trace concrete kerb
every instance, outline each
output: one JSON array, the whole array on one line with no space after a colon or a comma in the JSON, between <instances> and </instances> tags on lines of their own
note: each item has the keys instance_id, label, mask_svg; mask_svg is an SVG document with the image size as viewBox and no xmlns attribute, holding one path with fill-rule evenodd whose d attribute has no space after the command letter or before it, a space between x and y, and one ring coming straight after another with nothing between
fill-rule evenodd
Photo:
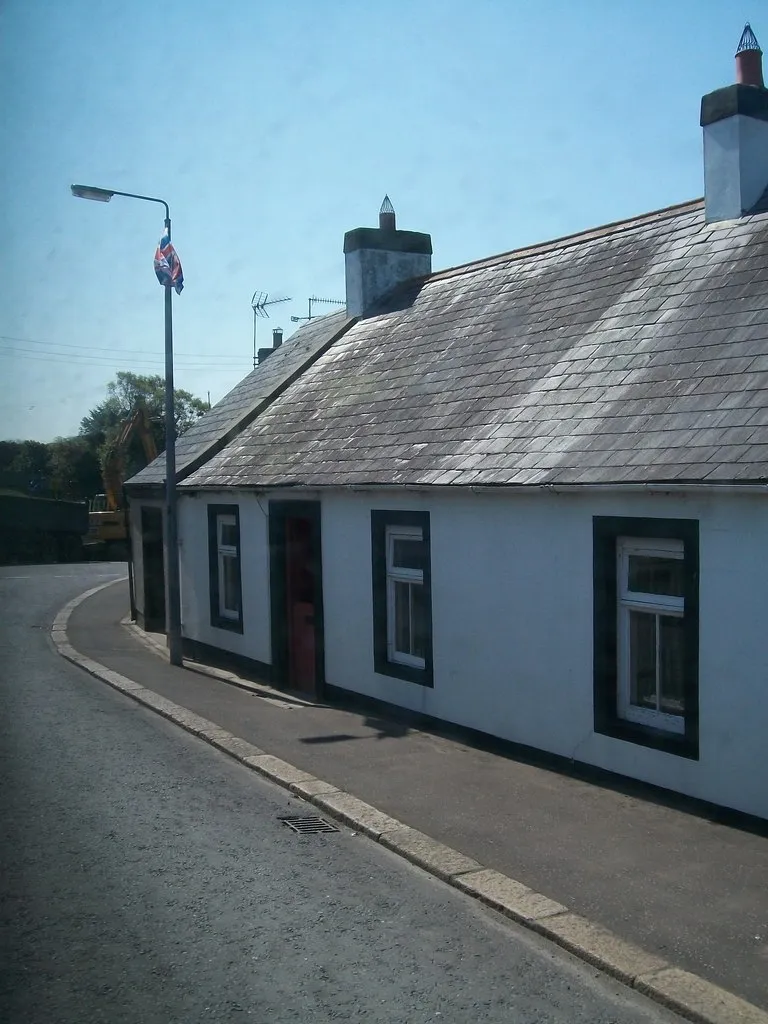
<instances>
[{"instance_id":1,"label":"concrete kerb","mask_svg":"<svg viewBox=\"0 0 768 1024\"><path fill-rule=\"evenodd\" d=\"M262 750L213 723L77 652L68 642L67 627L73 610L94 594L125 579L121 578L91 589L66 604L56 616L51 629L51 640L62 657L224 752L343 823L369 837L418 866L521 925L557 943L567 951L697 1024L768 1024L768 1013L719 987L619 938L608 930L569 911L567 907L494 870L484 867L475 861L395 819L353 796ZM150 647L160 647L146 636L143 641Z\"/></svg>"},{"instance_id":2,"label":"concrete kerb","mask_svg":"<svg viewBox=\"0 0 768 1024\"><path fill-rule=\"evenodd\" d=\"M764 1024L768 1016L764 1011L729 992L689 972L669 966L650 975L637 978L634 984L636 989L671 1009L677 1013L701 1024Z\"/></svg>"},{"instance_id":3,"label":"concrete kerb","mask_svg":"<svg viewBox=\"0 0 768 1024\"><path fill-rule=\"evenodd\" d=\"M285 694L264 683L257 683L240 677L236 673L194 661L193 671L228 683L264 698L281 707L317 706L316 702L308 701L293 695L287 699ZM153 653L167 661L169 657L167 646L145 632L128 618L124 618L120 623L133 637L145 646Z\"/></svg>"}]
</instances>

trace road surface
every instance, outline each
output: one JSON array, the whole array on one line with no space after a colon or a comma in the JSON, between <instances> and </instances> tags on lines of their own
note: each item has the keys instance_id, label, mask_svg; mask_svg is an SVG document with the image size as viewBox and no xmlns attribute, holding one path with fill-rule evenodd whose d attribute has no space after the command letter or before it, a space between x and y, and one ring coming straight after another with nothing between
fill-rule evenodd
<instances>
[{"instance_id":1,"label":"road surface","mask_svg":"<svg viewBox=\"0 0 768 1024\"><path fill-rule=\"evenodd\" d=\"M279 819L281 815L311 813L313 809L56 656L47 633L54 615L69 598L122 572L120 565L0 568L0 641L2 794L0 799L2 959L0 1018L8 1024L193 1024L212 1020L267 1024L345 1021L522 1024L660 1024L677 1018L407 864L374 843L345 829L333 835L296 836Z\"/></svg>"}]
</instances>

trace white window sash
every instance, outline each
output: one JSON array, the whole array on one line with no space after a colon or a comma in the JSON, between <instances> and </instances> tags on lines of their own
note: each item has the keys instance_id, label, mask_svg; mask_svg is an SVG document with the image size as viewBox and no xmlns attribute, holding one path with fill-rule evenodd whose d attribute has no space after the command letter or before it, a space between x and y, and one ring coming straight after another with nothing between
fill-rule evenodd
<instances>
[{"instance_id":1,"label":"white window sash","mask_svg":"<svg viewBox=\"0 0 768 1024\"><path fill-rule=\"evenodd\" d=\"M217 520L218 566L218 581L219 613L220 617L232 620L240 619L240 607L228 607L226 603L225 569L224 564L226 559L234 560L236 572L239 564L239 554L237 546L227 545L222 542L223 528L227 526L233 527L237 525L237 521L235 515L218 515Z\"/></svg>"},{"instance_id":2,"label":"white window sash","mask_svg":"<svg viewBox=\"0 0 768 1024\"><path fill-rule=\"evenodd\" d=\"M618 547L619 577L618 592L622 600L628 599L642 602L649 606L662 607L678 606L682 612L683 598L667 595L649 594L628 590L629 556L654 557L673 560L683 560L684 550L682 541L651 539L645 544L637 539L619 538Z\"/></svg>"},{"instance_id":3,"label":"white window sash","mask_svg":"<svg viewBox=\"0 0 768 1024\"><path fill-rule=\"evenodd\" d=\"M423 533L420 527L415 527L393 525L386 528L386 572L387 610L387 657L390 662L422 670L426 667L425 659L397 649L396 642L396 583L403 583L411 585L423 585L423 571L394 565L394 542L401 539L423 541ZM409 631L412 640L411 602L410 585L409 588Z\"/></svg>"},{"instance_id":4,"label":"white window sash","mask_svg":"<svg viewBox=\"0 0 768 1024\"><path fill-rule=\"evenodd\" d=\"M674 540L619 538L617 549L617 578L619 599L617 603L618 653L618 677L617 710L620 717L629 721L677 734L685 733L685 715L672 715L657 709L642 708L631 703L631 682L630 617L631 611L645 612L658 617L665 616L684 618L685 598L675 596L641 593L628 590L629 555L674 559L682 559L684 555L683 542ZM656 661L658 674L658 649L660 634L658 620L656 626Z\"/></svg>"},{"instance_id":5,"label":"white window sash","mask_svg":"<svg viewBox=\"0 0 768 1024\"><path fill-rule=\"evenodd\" d=\"M684 613L684 598L629 592L627 596L619 598L621 606L654 614L678 616L682 617Z\"/></svg>"},{"instance_id":6,"label":"white window sash","mask_svg":"<svg viewBox=\"0 0 768 1024\"><path fill-rule=\"evenodd\" d=\"M421 527L397 526L387 526L386 531L386 558L388 575L396 575L404 580L410 580L417 582L423 582L423 574L420 570L394 565L394 548L396 540L405 540L423 542L423 533Z\"/></svg>"},{"instance_id":7,"label":"white window sash","mask_svg":"<svg viewBox=\"0 0 768 1024\"><path fill-rule=\"evenodd\" d=\"M408 652L400 651L396 646L396 582L404 582L413 583L413 581L405 581L392 578L387 581L387 636L388 660L392 662L420 669L425 668L425 659L413 655ZM410 622L410 606L409 608L409 630L412 637L412 622ZM412 585L424 585L419 582Z\"/></svg>"},{"instance_id":8,"label":"white window sash","mask_svg":"<svg viewBox=\"0 0 768 1024\"><path fill-rule=\"evenodd\" d=\"M226 549L236 552L236 547L229 545L225 545L222 540L224 527L237 527L237 521L236 516L231 514L221 514L217 516L217 545L219 550Z\"/></svg>"}]
</instances>

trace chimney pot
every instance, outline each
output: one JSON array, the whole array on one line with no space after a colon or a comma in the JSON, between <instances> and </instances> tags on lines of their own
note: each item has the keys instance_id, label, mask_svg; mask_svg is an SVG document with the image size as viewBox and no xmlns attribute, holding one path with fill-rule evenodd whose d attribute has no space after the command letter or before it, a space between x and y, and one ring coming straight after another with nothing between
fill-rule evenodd
<instances>
[{"instance_id":1,"label":"chimney pot","mask_svg":"<svg viewBox=\"0 0 768 1024\"><path fill-rule=\"evenodd\" d=\"M762 52L749 23L747 23L742 34L735 56L736 62L736 84L746 85L764 89L764 84L762 64Z\"/></svg>"},{"instance_id":2,"label":"chimney pot","mask_svg":"<svg viewBox=\"0 0 768 1024\"><path fill-rule=\"evenodd\" d=\"M283 330L281 327L273 328L272 334L273 344L273 349L276 349L282 345L283 339Z\"/></svg>"},{"instance_id":3,"label":"chimney pot","mask_svg":"<svg viewBox=\"0 0 768 1024\"><path fill-rule=\"evenodd\" d=\"M396 216L394 208L388 196L386 194L381 205L379 213L379 228L383 231L390 231L394 232L396 229Z\"/></svg>"}]
</instances>

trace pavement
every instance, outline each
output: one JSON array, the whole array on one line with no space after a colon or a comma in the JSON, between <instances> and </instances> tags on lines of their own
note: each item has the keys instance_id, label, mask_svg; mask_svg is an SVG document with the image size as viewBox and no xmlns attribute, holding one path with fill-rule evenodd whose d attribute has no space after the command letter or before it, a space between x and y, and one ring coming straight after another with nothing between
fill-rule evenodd
<instances>
[{"instance_id":1,"label":"pavement","mask_svg":"<svg viewBox=\"0 0 768 1024\"><path fill-rule=\"evenodd\" d=\"M160 696L151 705L267 775L468 892L693 1019L710 1022L768 1022L768 840L765 835L696 815L685 804L665 803L640 787L609 787L473 746L438 732L412 728L395 717L372 716L355 709L295 700L266 686L248 690L191 666L175 668L122 623L128 612L127 584L117 583L72 607L57 621L60 644L64 635L85 667L114 684L131 680L137 700L146 692Z\"/></svg>"},{"instance_id":2,"label":"pavement","mask_svg":"<svg viewBox=\"0 0 768 1024\"><path fill-rule=\"evenodd\" d=\"M0 1019L7 1024L192 1024L211 1021L262 1024L300 1024L350 1021L387 1024L681 1024L677 1016L418 869L367 837L343 827L333 834L296 835L279 820L285 815L307 813L306 803L155 712L62 659L50 645L50 623L61 605L90 584L74 565L53 575L35 566L0 574L0 704L0 764L4 779L0 789Z\"/></svg>"}]
</instances>

